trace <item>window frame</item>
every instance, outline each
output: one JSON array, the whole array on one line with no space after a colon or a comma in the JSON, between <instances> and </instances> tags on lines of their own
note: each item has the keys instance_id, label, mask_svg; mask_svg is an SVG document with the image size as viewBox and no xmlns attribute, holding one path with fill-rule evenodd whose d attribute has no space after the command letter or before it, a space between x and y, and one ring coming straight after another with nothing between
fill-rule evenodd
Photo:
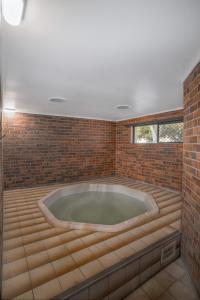
<instances>
[{"instance_id":1,"label":"window frame","mask_svg":"<svg viewBox=\"0 0 200 300\"><path fill-rule=\"evenodd\" d=\"M183 123L183 118L180 118L176 119L170 119L158 121L147 122L131 124L130 126L132 129L132 136L131 138L132 144L144 145L161 144L183 144L183 141L179 142L160 142L159 137L159 126L162 125L178 123ZM136 127L145 126L149 126L152 125L157 125L157 141L153 143L151 142L144 143L140 143L136 142L135 137L135 129Z\"/></svg>"}]
</instances>

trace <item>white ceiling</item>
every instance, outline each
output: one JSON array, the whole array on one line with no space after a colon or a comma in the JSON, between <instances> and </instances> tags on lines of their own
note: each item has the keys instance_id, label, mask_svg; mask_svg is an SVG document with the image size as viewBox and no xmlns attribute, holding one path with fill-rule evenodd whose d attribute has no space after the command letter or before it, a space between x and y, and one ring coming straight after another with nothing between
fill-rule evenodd
<instances>
[{"instance_id":1,"label":"white ceiling","mask_svg":"<svg viewBox=\"0 0 200 300\"><path fill-rule=\"evenodd\" d=\"M4 107L15 107L19 111L33 113L76 116L116 120L170 110L177 109L183 106L182 85L183 79L199 59L200 49L200 0L72 0L28 0L24 20L19 26L13 27L3 22L2 28L2 78ZM50 103L47 98L60 96L68 100L64 103ZM126 104L131 105L130 110L118 111L115 106L119 104Z\"/></svg>"}]
</instances>

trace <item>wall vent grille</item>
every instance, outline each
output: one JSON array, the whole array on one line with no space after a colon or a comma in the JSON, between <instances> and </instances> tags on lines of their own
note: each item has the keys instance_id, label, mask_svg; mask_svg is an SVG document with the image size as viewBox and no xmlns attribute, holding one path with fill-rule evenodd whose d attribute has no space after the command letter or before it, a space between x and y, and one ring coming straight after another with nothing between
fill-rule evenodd
<instances>
[{"instance_id":1,"label":"wall vent grille","mask_svg":"<svg viewBox=\"0 0 200 300\"><path fill-rule=\"evenodd\" d=\"M173 260L174 257L175 259L176 253L176 241L172 241L174 242L171 242L163 246L165 247L162 248L161 255L161 265L167 264L168 263Z\"/></svg>"}]
</instances>

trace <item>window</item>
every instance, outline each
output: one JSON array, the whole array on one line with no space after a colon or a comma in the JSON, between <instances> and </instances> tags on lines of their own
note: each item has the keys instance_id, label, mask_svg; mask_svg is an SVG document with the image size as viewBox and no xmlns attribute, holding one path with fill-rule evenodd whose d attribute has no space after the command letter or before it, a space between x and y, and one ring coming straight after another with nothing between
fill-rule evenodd
<instances>
[{"instance_id":1,"label":"window","mask_svg":"<svg viewBox=\"0 0 200 300\"><path fill-rule=\"evenodd\" d=\"M133 125L134 127L133 133L134 135L133 141L136 143L181 143L183 140L183 122L182 120L178 120L176 121L170 121L160 122L148 124L143 124Z\"/></svg>"},{"instance_id":2,"label":"window","mask_svg":"<svg viewBox=\"0 0 200 300\"><path fill-rule=\"evenodd\" d=\"M164 124L160 124L159 127L159 142L174 142L174 143L178 142L178 143L183 141L183 122L174 122L172 123Z\"/></svg>"},{"instance_id":3,"label":"window","mask_svg":"<svg viewBox=\"0 0 200 300\"><path fill-rule=\"evenodd\" d=\"M157 143L157 125L155 124L151 124L153 125L146 125L136 126L135 129L135 143Z\"/></svg>"}]
</instances>

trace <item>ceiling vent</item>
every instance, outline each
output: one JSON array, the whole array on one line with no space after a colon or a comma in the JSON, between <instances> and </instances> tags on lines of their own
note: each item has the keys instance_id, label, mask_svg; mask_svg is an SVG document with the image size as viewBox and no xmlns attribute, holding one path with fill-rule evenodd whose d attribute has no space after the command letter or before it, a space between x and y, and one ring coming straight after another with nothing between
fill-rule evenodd
<instances>
[{"instance_id":1,"label":"ceiling vent","mask_svg":"<svg viewBox=\"0 0 200 300\"><path fill-rule=\"evenodd\" d=\"M68 101L66 99L57 97L52 97L54 98L50 98L49 101L55 103L62 103Z\"/></svg>"},{"instance_id":2,"label":"ceiling vent","mask_svg":"<svg viewBox=\"0 0 200 300\"><path fill-rule=\"evenodd\" d=\"M129 105L117 105L116 108L120 110L124 110L129 109L132 107Z\"/></svg>"}]
</instances>

